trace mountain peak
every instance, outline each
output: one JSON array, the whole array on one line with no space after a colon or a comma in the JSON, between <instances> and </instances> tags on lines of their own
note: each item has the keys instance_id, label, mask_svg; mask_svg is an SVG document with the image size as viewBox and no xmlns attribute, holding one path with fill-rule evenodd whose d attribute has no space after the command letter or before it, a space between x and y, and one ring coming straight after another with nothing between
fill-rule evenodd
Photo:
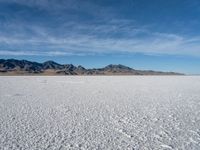
<instances>
[{"instance_id":1,"label":"mountain peak","mask_svg":"<svg viewBox=\"0 0 200 150\"><path fill-rule=\"evenodd\" d=\"M118 64L119 65L111 64L109 65L108 65L104 68L107 69L122 69L133 70L133 69L124 65Z\"/></svg>"},{"instance_id":2,"label":"mountain peak","mask_svg":"<svg viewBox=\"0 0 200 150\"><path fill-rule=\"evenodd\" d=\"M54 64L59 64L51 60L47 60L49 61L45 61L43 64L47 63Z\"/></svg>"},{"instance_id":3,"label":"mountain peak","mask_svg":"<svg viewBox=\"0 0 200 150\"><path fill-rule=\"evenodd\" d=\"M46 69L62 69L63 67L63 66L53 61L50 60L43 63L43 68Z\"/></svg>"},{"instance_id":4,"label":"mountain peak","mask_svg":"<svg viewBox=\"0 0 200 150\"><path fill-rule=\"evenodd\" d=\"M3 72L3 74L9 74L13 75L18 74L23 74L38 73L46 75L60 75L58 74L65 75L182 75L182 74L171 72L148 71L135 70L129 67L120 64L116 65L115 64L111 64L103 68L98 69L86 69L80 65L77 67L72 64L68 64L62 65L50 60L43 63L31 62L32 61L22 60L10 59L4 60L6 59L0 59L0 76Z\"/></svg>"}]
</instances>

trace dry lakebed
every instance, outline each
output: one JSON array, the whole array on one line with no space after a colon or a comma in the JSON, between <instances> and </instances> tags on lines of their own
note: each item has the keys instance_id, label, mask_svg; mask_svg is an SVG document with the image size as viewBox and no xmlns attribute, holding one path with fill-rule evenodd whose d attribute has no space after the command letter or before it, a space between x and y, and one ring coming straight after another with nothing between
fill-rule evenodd
<instances>
[{"instance_id":1,"label":"dry lakebed","mask_svg":"<svg viewBox=\"0 0 200 150\"><path fill-rule=\"evenodd\" d=\"M25 150L56 149L63 150L70 149L91 150L96 149L115 150L119 149L124 150L128 149L133 150L200 150L200 77L196 76L0 76L0 150Z\"/></svg>"}]
</instances>

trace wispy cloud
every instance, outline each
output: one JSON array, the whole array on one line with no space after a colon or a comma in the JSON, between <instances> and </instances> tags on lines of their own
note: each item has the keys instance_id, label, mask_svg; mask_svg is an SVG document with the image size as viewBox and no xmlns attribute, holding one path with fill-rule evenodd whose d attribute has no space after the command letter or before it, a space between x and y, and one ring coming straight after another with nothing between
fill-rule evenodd
<instances>
[{"instance_id":1,"label":"wispy cloud","mask_svg":"<svg viewBox=\"0 0 200 150\"><path fill-rule=\"evenodd\" d=\"M0 53L0 57L1 55L6 56L81 56L90 55L92 54L78 53L67 52L59 51L45 51L47 52L43 51L26 51L18 50L14 51L10 50L1 50Z\"/></svg>"},{"instance_id":2,"label":"wispy cloud","mask_svg":"<svg viewBox=\"0 0 200 150\"><path fill-rule=\"evenodd\" d=\"M200 37L194 35L193 37L176 33L166 32L160 32L150 29L148 24L138 24L137 20L121 18L114 13L114 9L109 7L105 7L96 4L90 1L83 2L70 0L64 1L32 0L28 1L22 0L10 0L9 3L16 3L23 6L19 11L15 12L10 16L4 16L6 20L0 23L0 55L48 55L46 56L55 55L82 55L106 53L121 52L155 54L168 54L200 56ZM42 17L32 15L39 10L43 10ZM23 15L28 16L33 16L33 19L29 22L22 17ZM0 0L1 3L8 3L8 1ZM30 7L34 9L30 13L29 11ZM80 7L80 3L84 5ZM45 21L41 21L47 17ZM94 10L100 10L98 12Z\"/></svg>"},{"instance_id":3,"label":"wispy cloud","mask_svg":"<svg viewBox=\"0 0 200 150\"><path fill-rule=\"evenodd\" d=\"M108 24L106 25L95 25L87 26L87 28L93 28L93 31L90 30L86 33L80 33L86 31L86 26L78 25L77 29L80 30L79 33L73 31L68 33L69 36L63 36L52 35L47 32L46 29L37 28L30 28L35 35L36 36L31 37L28 35L21 33L15 35L9 36L0 36L0 44L9 47L13 50L14 48L19 49L23 46L27 53L18 53L22 55L29 54L32 49L38 49L38 51L35 51L34 54L42 55L41 50L50 51L53 55L52 51L58 49L60 54L81 53L89 53L93 52L97 53L114 52L137 52L146 53L165 54L200 55L199 52L200 45L199 44L200 38L198 37L193 38L185 37L174 34L163 33L151 32L146 29L140 28L133 28L126 25L122 26L118 24L117 26ZM117 36L111 34L119 34L118 38ZM12 54L17 55L17 52ZM98 34L99 31L102 34ZM108 36L105 34L109 34ZM12 53L8 54L11 55Z\"/></svg>"}]
</instances>

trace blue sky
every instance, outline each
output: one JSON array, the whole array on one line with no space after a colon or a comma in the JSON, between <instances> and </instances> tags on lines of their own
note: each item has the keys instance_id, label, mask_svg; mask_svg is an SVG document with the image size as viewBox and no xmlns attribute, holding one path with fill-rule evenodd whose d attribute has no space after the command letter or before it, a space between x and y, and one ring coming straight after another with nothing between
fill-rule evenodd
<instances>
[{"instance_id":1,"label":"blue sky","mask_svg":"<svg viewBox=\"0 0 200 150\"><path fill-rule=\"evenodd\" d=\"M200 0L131 0L28 0L0 0L0 58L10 58L25 59L42 62L48 60L53 60L62 63L67 63L80 64L88 68L101 67L111 63L118 64L123 64L138 69L147 69L167 71L175 71L193 74L200 74L200 29Z\"/></svg>"}]
</instances>

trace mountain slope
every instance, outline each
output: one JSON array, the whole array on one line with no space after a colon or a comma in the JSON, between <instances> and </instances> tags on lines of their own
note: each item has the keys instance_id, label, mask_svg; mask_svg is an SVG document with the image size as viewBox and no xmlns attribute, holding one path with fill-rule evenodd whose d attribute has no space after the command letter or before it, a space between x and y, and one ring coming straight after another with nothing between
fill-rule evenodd
<instances>
[{"instance_id":1,"label":"mountain slope","mask_svg":"<svg viewBox=\"0 0 200 150\"><path fill-rule=\"evenodd\" d=\"M50 75L183 75L183 74L172 72L163 72L147 70L147 71L140 70L136 70L126 66L120 64L118 65L114 65L112 64L102 68L87 69L81 66L76 67L72 64L66 64L62 65L57 63L53 61L47 61L43 63L32 62L30 61L25 60L7 59L0 59L0 74L3 75L12 75L23 74L27 75L29 74Z\"/></svg>"}]
</instances>

